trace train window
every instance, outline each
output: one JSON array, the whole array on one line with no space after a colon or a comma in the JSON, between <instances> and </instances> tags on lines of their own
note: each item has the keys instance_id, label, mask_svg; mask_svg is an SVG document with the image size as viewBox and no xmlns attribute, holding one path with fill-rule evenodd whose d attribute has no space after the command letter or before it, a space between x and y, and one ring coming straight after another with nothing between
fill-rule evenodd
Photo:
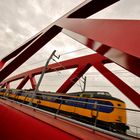
<instances>
[{"instance_id":1,"label":"train window","mask_svg":"<svg viewBox=\"0 0 140 140\"><path fill-rule=\"evenodd\" d=\"M103 92L97 92L97 95L105 95L105 93Z\"/></svg>"},{"instance_id":2,"label":"train window","mask_svg":"<svg viewBox=\"0 0 140 140\"><path fill-rule=\"evenodd\" d=\"M14 92L12 90L8 90L8 93L12 94Z\"/></svg>"},{"instance_id":3,"label":"train window","mask_svg":"<svg viewBox=\"0 0 140 140\"><path fill-rule=\"evenodd\" d=\"M65 101L66 104L72 106L76 106L76 102L74 102L78 99L76 98L71 97L67 100L69 101ZM66 98L66 97L65 96L65 98Z\"/></svg>"},{"instance_id":4,"label":"train window","mask_svg":"<svg viewBox=\"0 0 140 140\"><path fill-rule=\"evenodd\" d=\"M46 95L42 95L42 100L47 100L47 96Z\"/></svg>"},{"instance_id":5,"label":"train window","mask_svg":"<svg viewBox=\"0 0 140 140\"><path fill-rule=\"evenodd\" d=\"M67 95L72 96L80 96L81 93L67 93Z\"/></svg>"},{"instance_id":6,"label":"train window","mask_svg":"<svg viewBox=\"0 0 140 140\"><path fill-rule=\"evenodd\" d=\"M84 98L79 98L76 100L81 102L75 102L76 106L78 107L85 108L87 104L84 102L87 102L88 99Z\"/></svg>"},{"instance_id":7,"label":"train window","mask_svg":"<svg viewBox=\"0 0 140 140\"><path fill-rule=\"evenodd\" d=\"M113 109L113 104L111 102L107 101L103 101L99 100L98 103L99 104L101 105L97 107L99 108L98 109L99 111L108 113L112 112L114 108ZM105 106L104 107L104 105L105 105Z\"/></svg>"},{"instance_id":8,"label":"train window","mask_svg":"<svg viewBox=\"0 0 140 140\"><path fill-rule=\"evenodd\" d=\"M42 100L42 95L36 95L36 99Z\"/></svg>"},{"instance_id":9,"label":"train window","mask_svg":"<svg viewBox=\"0 0 140 140\"><path fill-rule=\"evenodd\" d=\"M91 98L92 97L90 93L84 93L80 95L80 97Z\"/></svg>"},{"instance_id":10,"label":"train window","mask_svg":"<svg viewBox=\"0 0 140 140\"><path fill-rule=\"evenodd\" d=\"M48 99L52 102L56 102L56 99L59 97L55 96L50 96L50 99Z\"/></svg>"},{"instance_id":11,"label":"train window","mask_svg":"<svg viewBox=\"0 0 140 140\"><path fill-rule=\"evenodd\" d=\"M61 100L63 98L59 96L58 96L55 98L55 102L58 103L63 103L65 101Z\"/></svg>"},{"instance_id":12,"label":"train window","mask_svg":"<svg viewBox=\"0 0 140 140\"><path fill-rule=\"evenodd\" d=\"M27 97L32 98L33 97L33 93L31 93L27 95L29 96Z\"/></svg>"},{"instance_id":13,"label":"train window","mask_svg":"<svg viewBox=\"0 0 140 140\"><path fill-rule=\"evenodd\" d=\"M88 103L86 107L87 109L91 109L95 110L96 108L94 104L95 103L99 103L95 100L88 99L87 103L88 101Z\"/></svg>"},{"instance_id":14,"label":"train window","mask_svg":"<svg viewBox=\"0 0 140 140\"><path fill-rule=\"evenodd\" d=\"M50 95L46 95L42 97L44 98L43 99L47 101L50 101L51 97ZM46 96L46 97L45 98L45 96Z\"/></svg>"},{"instance_id":15,"label":"train window","mask_svg":"<svg viewBox=\"0 0 140 140\"><path fill-rule=\"evenodd\" d=\"M15 94L19 96L23 95L22 94L22 91L16 91Z\"/></svg>"},{"instance_id":16,"label":"train window","mask_svg":"<svg viewBox=\"0 0 140 140\"><path fill-rule=\"evenodd\" d=\"M97 92L96 95L103 96L112 96L107 92Z\"/></svg>"},{"instance_id":17,"label":"train window","mask_svg":"<svg viewBox=\"0 0 140 140\"><path fill-rule=\"evenodd\" d=\"M59 98L63 100L60 100L61 105L62 104L64 104L68 105L68 102L69 98L61 97ZM65 99L66 99L66 100L65 101Z\"/></svg>"},{"instance_id":18,"label":"train window","mask_svg":"<svg viewBox=\"0 0 140 140\"><path fill-rule=\"evenodd\" d=\"M22 92L21 96L22 95L23 96L27 96L27 92Z\"/></svg>"},{"instance_id":19,"label":"train window","mask_svg":"<svg viewBox=\"0 0 140 140\"><path fill-rule=\"evenodd\" d=\"M104 112L109 113L113 111L113 104L112 103L108 101L94 100L88 99L88 102L92 104L87 104L86 108L88 109L97 110L101 112Z\"/></svg>"}]
</instances>

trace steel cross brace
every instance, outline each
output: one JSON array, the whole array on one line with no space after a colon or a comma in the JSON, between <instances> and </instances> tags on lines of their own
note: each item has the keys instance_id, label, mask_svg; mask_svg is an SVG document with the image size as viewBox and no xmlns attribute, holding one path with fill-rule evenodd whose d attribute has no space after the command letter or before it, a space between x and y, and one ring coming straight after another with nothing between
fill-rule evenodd
<instances>
[{"instance_id":1,"label":"steel cross brace","mask_svg":"<svg viewBox=\"0 0 140 140\"><path fill-rule=\"evenodd\" d=\"M108 69L103 65L107 63L113 63L110 61L105 57L98 54L92 54L94 55L89 55L81 57L68 60L57 63L51 64L48 67L45 72L48 73L53 72L57 70L58 71L74 68L76 68L76 69L70 76L60 87L57 91L59 93L63 93L65 94L80 78L88 69L92 66L98 70L102 75L114 85L137 106L140 107L140 102L139 104L140 97L139 93L138 93L114 74ZM34 69L20 74L10 78L2 82L1 85L2 83L5 87L8 83L10 89L10 85L9 84L14 81L21 79L23 79L19 85L18 85L17 89L22 89L23 87L30 78L31 85L34 90L36 86L35 76L39 74L41 74L43 68L45 67L39 67L41 68Z\"/></svg>"},{"instance_id":2,"label":"steel cross brace","mask_svg":"<svg viewBox=\"0 0 140 140\"><path fill-rule=\"evenodd\" d=\"M63 27L59 27L62 25L59 23L62 23L69 19L70 18L85 18L105 8L118 1L120 0L87 0L72 10L56 21L41 31L26 42L17 49L2 59L0 63L1 68L3 68L0 72L0 82L3 80L14 71L27 60L40 49L53 38L59 33L62 31ZM14 58L11 63L10 63L6 66L3 69L4 64L12 58Z\"/></svg>"},{"instance_id":3,"label":"steel cross brace","mask_svg":"<svg viewBox=\"0 0 140 140\"><path fill-rule=\"evenodd\" d=\"M0 61L0 69L1 67L0 76L0 82L1 82L27 60L53 38L59 33L62 32L66 34L76 40L82 43L86 46L95 51L103 56L107 57L108 59L126 69L136 75L140 77L140 48L139 50L140 42L139 38L140 34L140 20L125 20L93 19L84 19L114 3L120 0L87 0L81 4L50 25L41 31L23 44L17 49L5 57ZM134 98L130 95L130 91L129 94L123 93L134 102L139 107L138 99L140 99L138 92L138 97L134 92ZM25 78L19 86L21 89L28 78L20 74ZM9 64L4 67L4 64L12 58L14 58ZM31 71L27 73L31 79L36 73L33 75ZM70 66L77 67L77 65L72 65L70 61L68 66L67 64L67 68L70 68ZM115 76L113 80L106 76L112 83L115 83ZM54 71L52 68L47 71ZM5 83L9 86L9 82ZM119 87L116 83L115 86ZM95 63L98 63L97 59ZM130 89L128 87L124 86L126 88ZM61 86L59 90L61 92ZM34 82L33 78L31 81ZM67 83L69 81L69 80L65 82ZM36 85L34 83L32 86ZM121 88L119 89L123 92ZM59 71L60 67L58 66ZM99 71L102 73L102 70ZM70 83L67 85L71 85ZM40 73L40 71L37 72Z\"/></svg>"}]
</instances>

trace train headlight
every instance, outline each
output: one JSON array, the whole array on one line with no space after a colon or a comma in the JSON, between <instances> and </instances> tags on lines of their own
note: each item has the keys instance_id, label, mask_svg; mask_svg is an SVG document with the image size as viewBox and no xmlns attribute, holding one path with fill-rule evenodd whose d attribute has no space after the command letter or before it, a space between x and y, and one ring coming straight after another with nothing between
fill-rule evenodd
<instances>
[{"instance_id":1,"label":"train headlight","mask_svg":"<svg viewBox=\"0 0 140 140\"><path fill-rule=\"evenodd\" d=\"M118 119L116 121L121 123L122 121L122 116L118 116Z\"/></svg>"}]
</instances>

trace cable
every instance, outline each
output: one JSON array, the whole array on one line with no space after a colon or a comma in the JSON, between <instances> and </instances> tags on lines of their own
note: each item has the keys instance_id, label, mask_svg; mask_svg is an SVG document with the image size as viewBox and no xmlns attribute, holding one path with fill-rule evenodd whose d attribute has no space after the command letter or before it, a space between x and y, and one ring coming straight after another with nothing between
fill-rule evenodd
<instances>
[{"instance_id":1,"label":"cable","mask_svg":"<svg viewBox=\"0 0 140 140\"><path fill-rule=\"evenodd\" d=\"M78 49L73 51L60 54L60 56L61 56L75 52L76 52L87 49L89 48L80 48L82 49Z\"/></svg>"},{"instance_id":2,"label":"cable","mask_svg":"<svg viewBox=\"0 0 140 140\"><path fill-rule=\"evenodd\" d=\"M75 82L72 80L70 81L72 82L78 86L82 89L81 84L80 85ZM65 71L66 69L60 62L54 61L57 63L61 66L62 66L62 69L63 67ZM77 80L78 78L80 82L80 79L81 81L80 77L76 76ZM57 70L56 69L56 71L57 71Z\"/></svg>"},{"instance_id":3,"label":"cable","mask_svg":"<svg viewBox=\"0 0 140 140\"><path fill-rule=\"evenodd\" d=\"M34 65L44 62L46 62L46 59L43 59L39 61L28 65L26 65L20 68L23 68L21 69L28 67L32 65ZM82 49L78 49L73 51L60 54L60 56L61 56L75 52L82 51L80 50L89 49L87 48L80 48Z\"/></svg>"},{"instance_id":4,"label":"cable","mask_svg":"<svg viewBox=\"0 0 140 140\"><path fill-rule=\"evenodd\" d=\"M21 67L21 69L28 67L32 65L35 65L43 62L47 60L45 59L43 59L39 61L25 66ZM60 54L60 56L61 56L75 52L76 52L87 49L89 48L82 48L80 49L79 49L72 51ZM118 72L116 73L114 74L121 73L130 73L128 71L122 70L115 70L111 72ZM124 77L129 77L127 76L123 76ZM133 77L133 76L129 76L132 77ZM134 76L134 77L135 77L136 76ZM122 76L121 76L121 77L122 77Z\"/></svg>"},{"instance_id":5,"label":"cable","mask_svg":"<svg viewBox=\"0 0 140 140\"><path fill-rule=\"evenodd\" d=\"M129 72L121 70L113 70L115 71L111 71L114 72L116 74L128 74ZM44 59L42 60L41 60L35 63L33 63L29 65L21 67L22 68L29 67L29 66L37 64L42 62L46 60ZM93 72L91 75L92 77L92 75L97 76L102 76L97 74L99 73L96 72ZM138 77L134 75L134 76L133 75L129 76L128 76L127 76L124 75L120 77L136 77ZM89 77L90 75L90 73L88 73ZM94 73L95 73L95 74L94 75ZM130 72L130 74L131 74L131 73Z\"/></svg>"}]
</instances>

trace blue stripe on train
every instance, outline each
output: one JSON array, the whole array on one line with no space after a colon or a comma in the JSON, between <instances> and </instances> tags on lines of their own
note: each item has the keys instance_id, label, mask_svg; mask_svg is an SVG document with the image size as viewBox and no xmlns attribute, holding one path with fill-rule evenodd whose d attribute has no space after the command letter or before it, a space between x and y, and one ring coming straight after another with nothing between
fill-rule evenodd
<instances>
[{"instance_id":1,"label":"blue stripe on train","mask_svg":"<svg viewBox=\"0 0 140 140\"><path fill-rule=\"evenodd\" d=\"M94 105L91 104L89 104L86 106L87 109L93 109L93 110L97 110L101 112L110 113L113 111L113 104L110 102L109 101L101 101L101 100L91 100L91 99L88 99L88 101L89 103L94 103ZM98 106L95 104L108 105L108 106ZM108 107L109 106L109 107Z\"/></svg>"},{"instance_id":2,"label":"blue stripe on train","mask_svg":"<svg viewBox=\"0 0 140 140\"><path fill-rule=\"evenodd\" d=\"M80 98L69 98L69 100L74 100L72 101L67 101L64 103L62 104L68 104L66 105L74 106L82 108L90 109L95 110L97 110L101 112L110 113L113 111L113 104L112 103L108 101L95 100ZM107 105L111 107L103 106L97 106L96 104L97 104ZM90 104L84 103L84 102L95 103L95 104L96 105ZM72 102L75 101L83 101L83 103L80 102Z\"/></svg>"}]
</instances>

